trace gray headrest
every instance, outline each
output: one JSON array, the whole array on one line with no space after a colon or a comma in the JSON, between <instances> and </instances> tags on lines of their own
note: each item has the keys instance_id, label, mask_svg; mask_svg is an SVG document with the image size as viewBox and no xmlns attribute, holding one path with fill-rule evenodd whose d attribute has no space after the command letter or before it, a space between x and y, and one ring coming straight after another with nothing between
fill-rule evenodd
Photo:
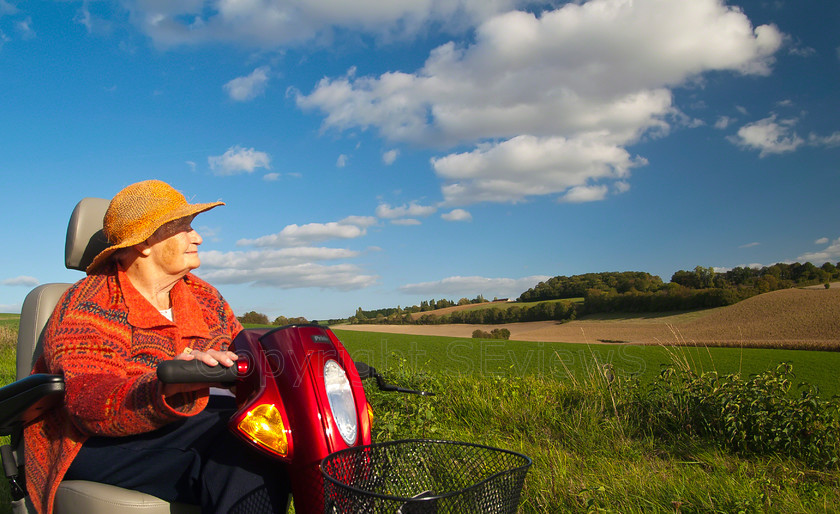
<instances>
[{"instance_id":1,"label":"gray headrest","mask_svg":"<svg viewBox=\"0 0 840 514\"><path fill-rule=\"evenodd\" d=\"M81 200L76 206L71 216L67 231L65 247L65 268L85 271L96 255L109 246L108 242L102 231L104 215L111 201L105 199L88 197Z\"/></svg>"}]
</instances>

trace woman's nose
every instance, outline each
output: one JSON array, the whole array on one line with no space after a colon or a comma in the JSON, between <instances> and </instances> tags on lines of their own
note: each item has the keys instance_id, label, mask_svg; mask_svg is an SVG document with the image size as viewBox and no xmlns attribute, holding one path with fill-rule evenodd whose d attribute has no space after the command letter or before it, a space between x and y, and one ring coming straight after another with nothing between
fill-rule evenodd
<instances>
[{"instance_id":1,"label":"woman's nose","mask_svg":"<svg viewBox=\"0 0 840 514\"><path fill-rule=\"evenodd\" d=\"M203 239L199 233L194 229L193 228L190 232L190 234L191 242L196 245L198 245L202 244L203 240Z\"/></svg>"}]
</instances>

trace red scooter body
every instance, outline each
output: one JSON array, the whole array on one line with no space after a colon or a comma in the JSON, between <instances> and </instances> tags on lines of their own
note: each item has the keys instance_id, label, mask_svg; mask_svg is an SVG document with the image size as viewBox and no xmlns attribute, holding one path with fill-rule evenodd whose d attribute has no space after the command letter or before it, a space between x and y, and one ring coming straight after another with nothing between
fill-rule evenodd
<instances>
[{"instance_id":1,"label":"red scooter body","mask_svg":"<svg viewBox=\"0 0 840 514\"><path fill-rule=\"evenodd\" d=\"M286 463L297 514L326 512L324 475L328 481L329 512L437 512L438 504L447 512L489 512L510 514L516 512L525 476L531 460L523 455L478 444L443 441L406 440L371 445L371 416L361 379L374 377L380 390L429 395L435 393L406 389L388 384L374 368L361 362L354 363L343 345L328 328L315 325L293 325L275 329L243 330L230 347L240 356L233 367L209 366L200 361L177 359L161 362L156 372L163 383L214 383L235 384L238 409L228 423L232 432L257 450Z\"/></svg>"},{"instance_id":2,"label":"red scooter body","mask_svg":"<svg viewBox=\"0 0 840 514\"><path fill-rule=\"evenodd\" d=\"M330 329L315 325L293 325L274 329L246 329L234 340L232 349L240 356L236 392L238 411L230 418L229 427L233 433L262 452L287 463L296 513L301 514L323 512L323 480L319 468L322 459L332 452L347 448L371 443L371 424L369 408L358 372L347 351Z\"/></svg>"}]
</instances>

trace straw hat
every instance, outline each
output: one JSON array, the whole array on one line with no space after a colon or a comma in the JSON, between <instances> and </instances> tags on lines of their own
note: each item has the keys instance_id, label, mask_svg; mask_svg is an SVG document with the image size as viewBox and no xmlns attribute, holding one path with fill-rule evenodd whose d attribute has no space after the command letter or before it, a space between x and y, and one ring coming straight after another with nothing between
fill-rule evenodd
<instances>
[{"instance_id":1,"label":"straw hat","mask_svg":"<svg viewBox=\"0 0 840 514\"><path fill-rule=\"evenodd\" d=\"M127 186L112 199L103 219L103 232L112 245L97 255L86 270L89 275L106 261L117 250L135 245L147 240L155 231L167 222L200 213L225 203L219 201L208 203L190 204L183 195L167 183L157 180L147 180Z\"/></svg>"}]
</instances>

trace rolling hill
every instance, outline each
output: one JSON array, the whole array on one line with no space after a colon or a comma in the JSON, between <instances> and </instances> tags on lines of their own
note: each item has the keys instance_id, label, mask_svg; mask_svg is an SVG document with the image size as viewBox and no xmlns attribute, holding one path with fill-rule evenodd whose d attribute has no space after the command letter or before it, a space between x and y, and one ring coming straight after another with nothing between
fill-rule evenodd
<instances>
[{"instance_id":1,"label":"rolling hill","mask_svg":"<svg viewBox=\"0 0 840 514\"><path fill-rule=\"evenodd\" d=\"M565 323L551 321L497 325L489 326L510 329L512 340L587 343L684 344L703 344L719 346L740 346L827 349L840 350L840 288L825 289L790 289L761 294L728 307L677 314L607 315L592 316ZM476 327L487 331L488 325L342 325L341 329L469 338Z\"/></svg>"}]
</instances>

